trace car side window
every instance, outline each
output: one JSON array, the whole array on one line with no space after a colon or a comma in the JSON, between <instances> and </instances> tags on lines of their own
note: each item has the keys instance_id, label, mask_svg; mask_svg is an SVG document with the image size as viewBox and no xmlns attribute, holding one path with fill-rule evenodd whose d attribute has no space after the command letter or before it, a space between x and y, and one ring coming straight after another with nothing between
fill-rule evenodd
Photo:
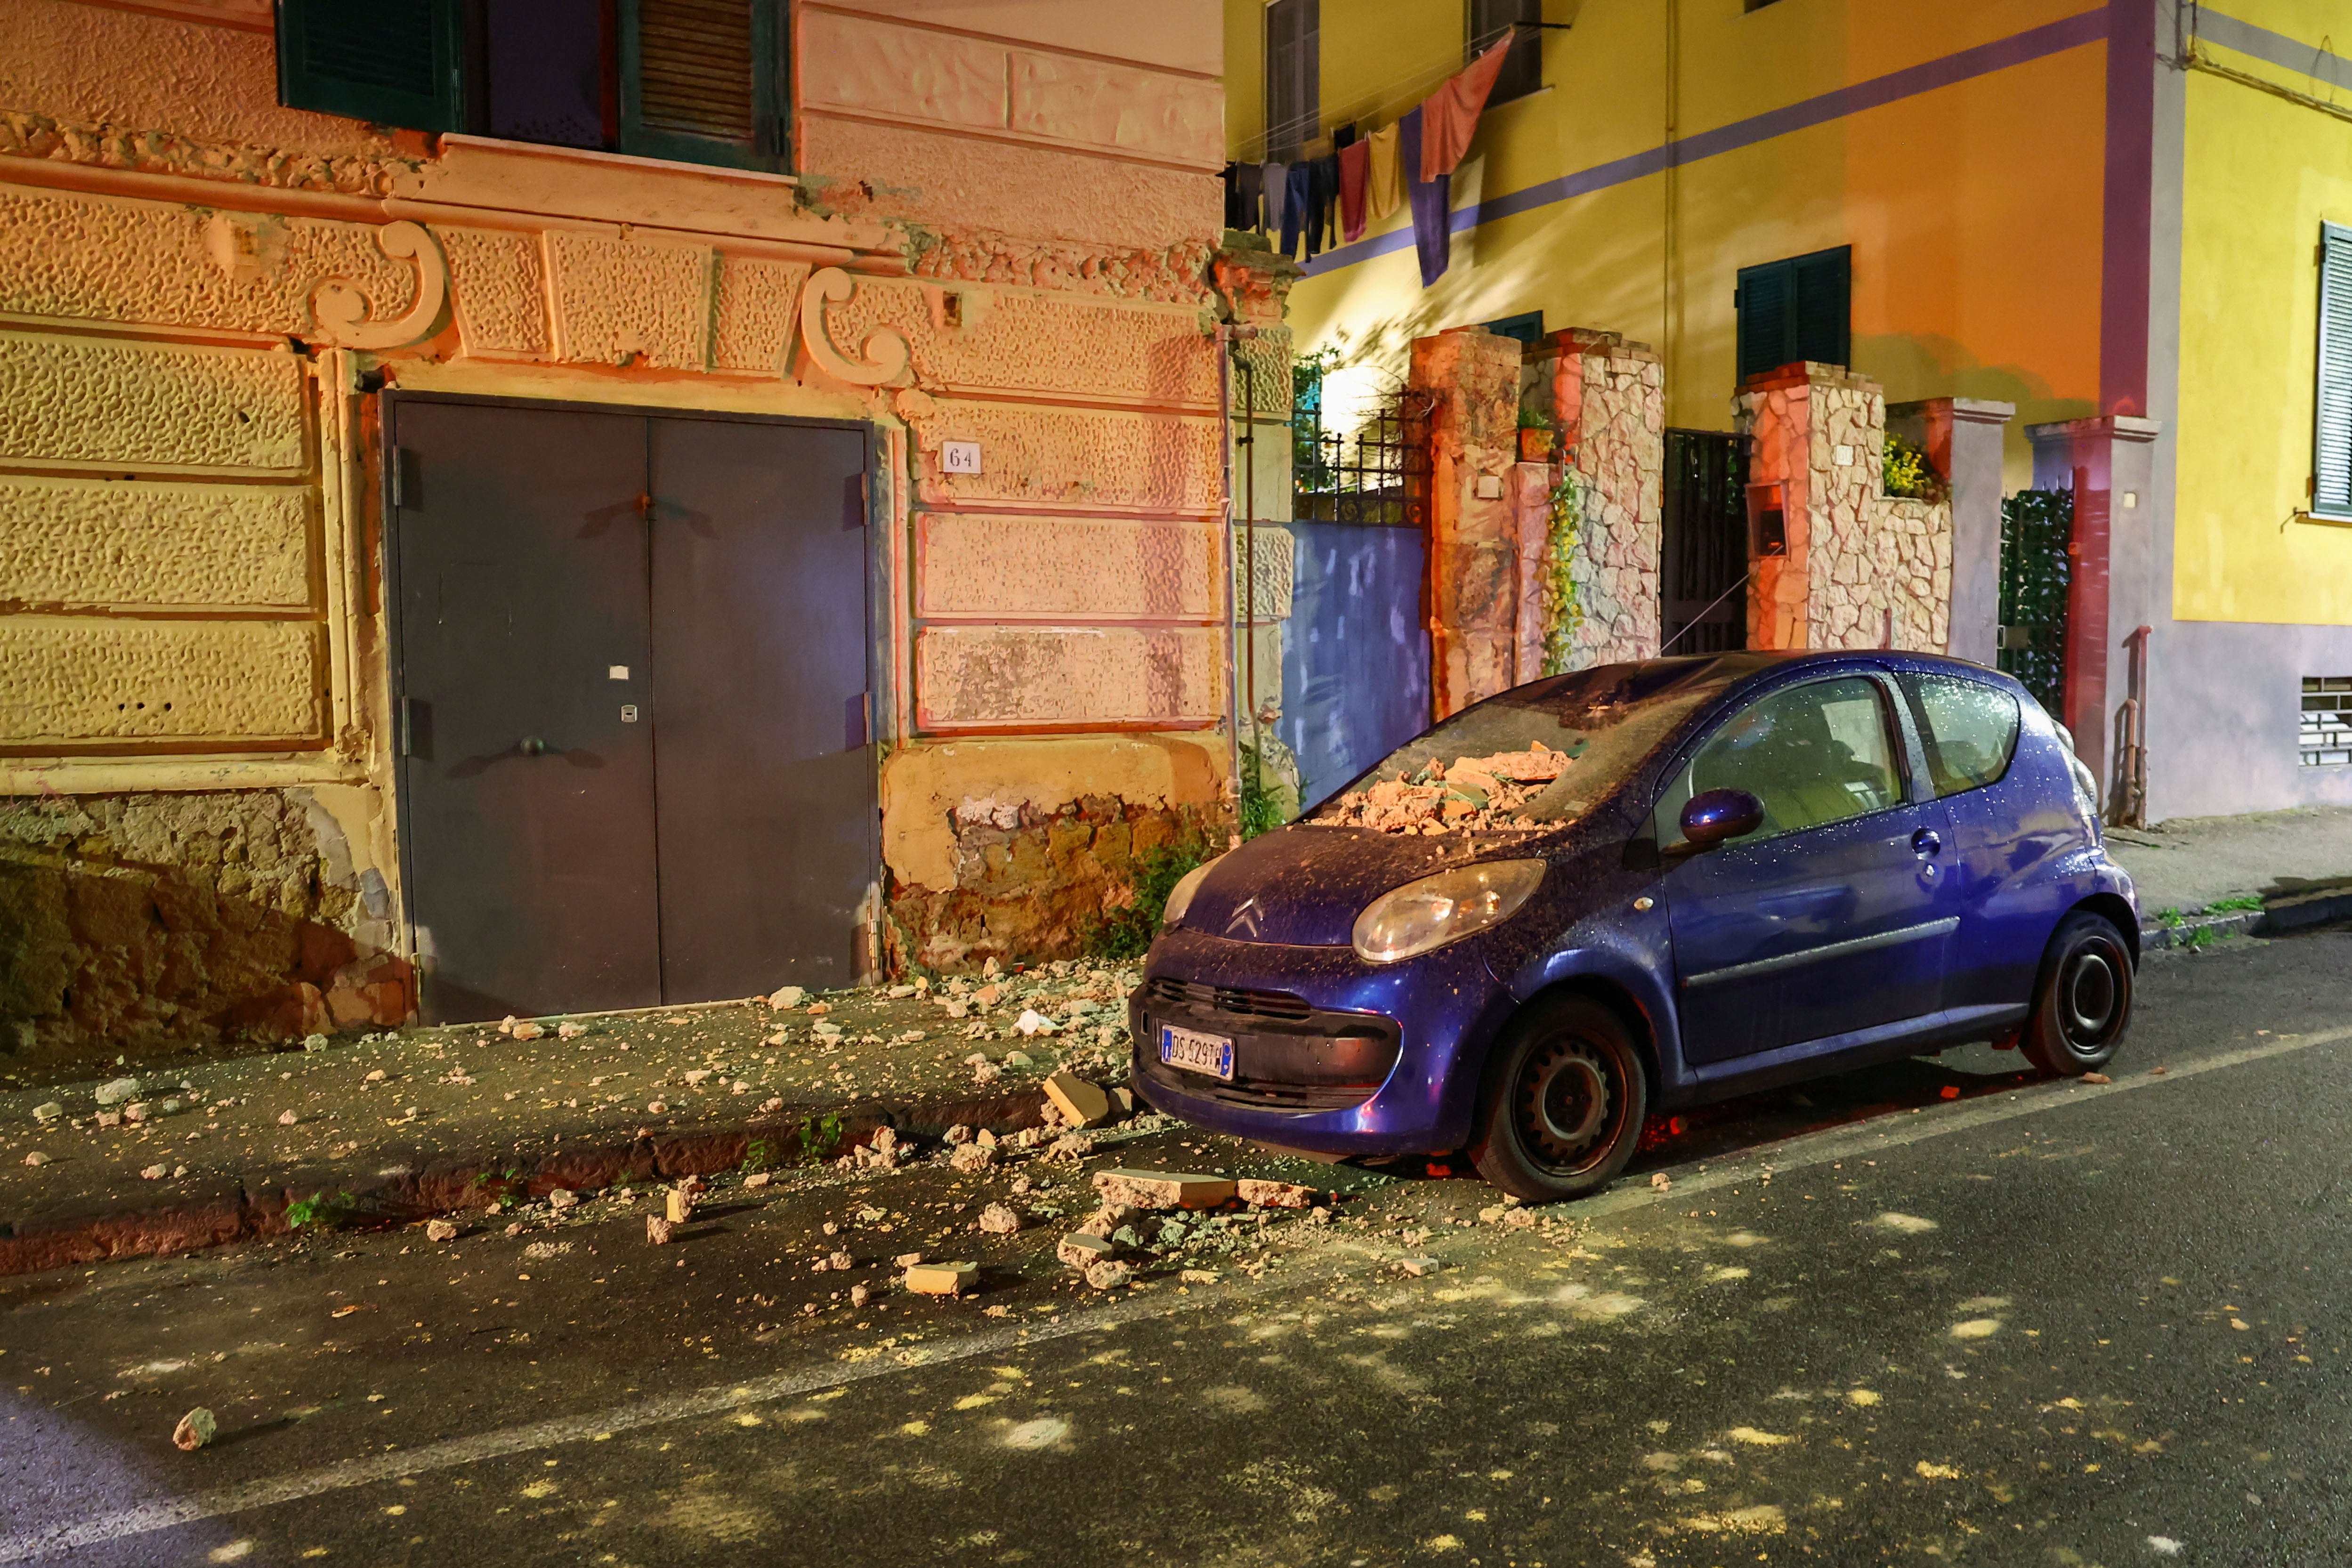
<instances>
[{"instance_id":1,"label":"car side window","mask_svg":"<svg viewBox=\"0 0 2352 1568\"><path fill-rule=\"evenodd\" d=\"M1897 746L1881 687L1871 679L1857 677L1810 682L1771 693L1736 715L1711 736L1660 798L1654 823L1661 846L1679 839L1682 806L1696 793L1725 787L1745 790L1763 803L1764 824L1743 843L1815 827L1894 806L1905 799Z\"/></svg>"},{"instance_id":2,"label":"car side window","mask_svg":"<svg viewBox=\"0 0 2352 1568\"><path fill-rule=\"evenodd\" d=\"M1987 684L1955 676L1904 674L1900 679L1920 726L1933 786L1938 798L1994 784L2006 773L2018 743L2021 727L2020 708L2013 695Z\"/></svg>"}]
</instances>

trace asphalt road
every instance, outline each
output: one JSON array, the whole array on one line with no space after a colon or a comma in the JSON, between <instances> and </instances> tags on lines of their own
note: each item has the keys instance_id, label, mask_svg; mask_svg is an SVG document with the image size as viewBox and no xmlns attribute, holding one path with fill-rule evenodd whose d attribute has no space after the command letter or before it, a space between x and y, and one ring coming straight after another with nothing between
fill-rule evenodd
<instances>
[{"instance_id":1,"label":"asphalt road","mask_svg":"<svg viewBox=\"0 0 2352 1568\"><path fill-rule=\"evenodd\" d=\"M436 1247L411 1230L0 1280L0 1563L759 1563L1722 1564L1760 1563L2324 1563L2348 1561L2345 1131L2352 1110L2352 1016L2340 1000L2352 935L2326 932L2151 963L2134 1033L2106 1087L2040 1082L1981 1047L1693 1118L1600 1200L1480 1222L1495 1195L1462 1175L1305 1167L1194 1134L1155 1132L1090 1162L1275 1172L1349 1189L1328 1225L1296 1216L1220 1233L1211 1283L1163 1271L1137 1290L1091 1292L1052 1261L1052 1241L1086 1206L1083 1172L1038 1164L963 1177L936 1166L726 1194L672 1247L646 1246L640 1206L602 1203ZM987 1261L989 1288L969 1301L845 1298L914 1248ZM1009 1238L971 1231L975 1205L994 1197L1066 1211ZM169 1445L172 1422L199 1402L219 1411L221 1440L192 1455ZM832 1247L854 1253L849 1273L807 1267Z\"/></svg>"}]
</instances>

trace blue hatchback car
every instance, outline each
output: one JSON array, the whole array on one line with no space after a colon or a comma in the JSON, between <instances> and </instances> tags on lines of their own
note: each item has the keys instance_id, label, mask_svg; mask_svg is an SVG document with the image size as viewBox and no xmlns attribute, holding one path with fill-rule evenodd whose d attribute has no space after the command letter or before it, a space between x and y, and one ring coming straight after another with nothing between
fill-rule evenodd
<instances>
[{"instance_id":1,"label":"blue hatchback car","mask_svg":"<svg viewBox=\"0 0 2352 1568\"><path fill-rule=\"evenodd\" d=\"M1177 886L1130 1005L1136 1088L1155 1107L1207 1128L1295 1148L1359 1156L1466 1150L1486 1180L1538 1202L1595 1192L1624 1167L1648 1115L1978 1039L2018 1044L2041 1068L2079 1075L2108 1061L2128 1024L2138 952L2135 889L2102 845L2091 779L2064 733L2011 678L1960 660L1891 652L1744 653L1603 666L1512 689L1439 723L1303 818L1212 861Z\"/></svg>"}]
</instances>

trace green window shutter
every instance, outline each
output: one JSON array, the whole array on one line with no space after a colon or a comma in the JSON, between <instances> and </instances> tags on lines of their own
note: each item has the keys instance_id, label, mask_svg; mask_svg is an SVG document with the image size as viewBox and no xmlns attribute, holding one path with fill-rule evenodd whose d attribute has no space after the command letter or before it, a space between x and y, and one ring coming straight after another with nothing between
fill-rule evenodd
<instances>
[{"instance_id":1,"label":"green window shutter","mask_svg":"<svg viewBox=\"0 0 2352 1568\"><path fill-rule=\"evenodd\" d=\"M2322 235L2315 438L2313 510L2336 516L2352 516L2352 229L2326 224Z\"/></svg>"},{"instance_id":2,"label":"green window shutter","mask_svg":"<svg viewBox=\"0 0 2352 1568\"><path fill-rule=\"evenodd\" d=\"M783 0L620 0L621 152L638 155L741 167L781 169L787 160L788 77Z\"/></svg>"},{"instance_id":3,"label":"green window shutter","mask_svg":"<svg viewBox=\"0 0 2352 1568\"><path fill-rule=\"evenodd\" d=\"M1842 365L1850 364L1851 247L1842 247L1793 259L1794 342L1790 359Z\"/></svg>"},{"instance_id":4,"label":"green window shutter","mask_svg":"<svg viewBox=\"0 0 2352 1568\"><path fill-rule=\"evenodd\" d=\"M280 102L284 105L407 129L438 132L464 127L463 64L459 0L278 0L276 26Z\"/></svg>"},{"instance_id":5,"label":"green window shutter","mask_svg":"<svg viewBox=\"0 0 2352 1568\"><path fill-rule=\"evenodd\" d=\"M1791 263L1782 261L1740 269L1738 275L1738 374L1741 380L1776 369L1792 360L1793 311Z\"/></svg>"}]
</instances>

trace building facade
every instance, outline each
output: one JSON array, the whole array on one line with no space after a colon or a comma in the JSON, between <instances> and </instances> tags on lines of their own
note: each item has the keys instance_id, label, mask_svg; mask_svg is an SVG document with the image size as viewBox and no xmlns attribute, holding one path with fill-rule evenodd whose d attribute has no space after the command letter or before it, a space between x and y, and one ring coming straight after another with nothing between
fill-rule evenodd
<instances>
[{"instance_id":1,"label":"building facade","mask_svg":"<svg viewBox=\"0 0 2352 1568\"><path fill-rule=\"evenodd\" d=\"M1228 154L1238 163L1310 161L1402 120L1486 47L1512 48L1451 186L1441 277L1424 284L1409 211L1323 235L1289 300L1298 350L1332 358L1327 402L1369 404L1412 379L1417 341L1478 326L1539 344L1578 329L1650 345L1662 375L1667 441L1663 622L1675 637L1676 433L1741 437L1750 480L1834 498L1749 541L1747 637L1758 646L1932 645L1988 662L2040 647L2064 663L2049 689L2120 811L2137 820L2352 801L2346 710L2352 706L2352 184L2340 8L2318 0L2004 0L1960 7L1834 0L1234 0L1226 8ZM2018 525L2003 558L2003 503L2028 490L2063 492L2055 612L2020 608ZM1949 521L1906 510L1877 467L1886 430L1907 434L1934 457ZM1799 387L1816 451L1781 441Z\"/></svg>"},{"instance_id":2,"label":"building facade","mask_svg":"<svg viewBox=\"0 0 2352 1568\"><path fill-rule=\"evenodd\" d=\"M673 1003L1073 951L1154 846L1223 837L1231 811L1219 324L1269 300L1217 256L1223 110L1217 13L1188 0L1136 16L1061 0L415 5L367 6L270 0L21 0L0 17L0 1011L14 1047L135 1036L294 1035L402 1021Z\"/></svg>"}]
</instances>

